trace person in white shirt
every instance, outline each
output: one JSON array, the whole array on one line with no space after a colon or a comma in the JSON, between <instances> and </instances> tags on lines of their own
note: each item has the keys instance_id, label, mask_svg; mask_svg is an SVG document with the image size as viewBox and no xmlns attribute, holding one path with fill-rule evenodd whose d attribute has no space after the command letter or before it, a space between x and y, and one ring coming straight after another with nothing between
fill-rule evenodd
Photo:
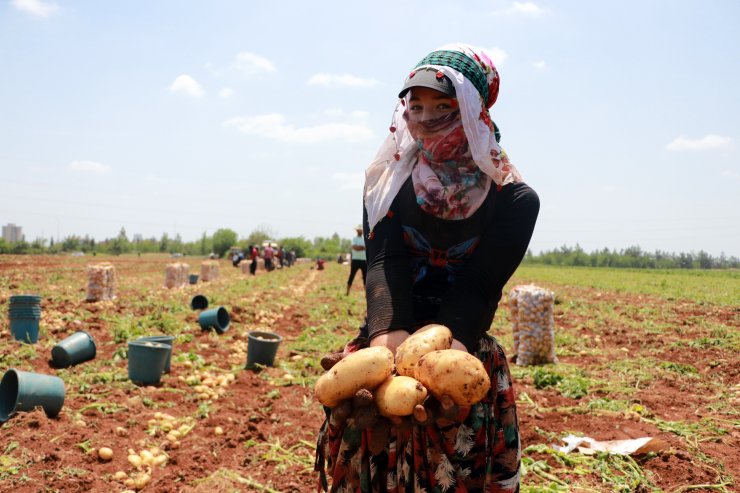
<instances>
[{"instance_id":1,"label":"person in white shirt","mask_svg":"<svg viewBox=\"0 0 740 493\"><path fill-rule=\"evenodd\" d=\"M365 247L363 236L363 230L362 225L358 225L355 229L357 234L352 240L352 247L350 272L347 284L347 291L346 293L348 296L355 276L358 270L361 270L363 282L363 287L365 284L367 269L367 265Z\"/></svg>"}]
</instances>

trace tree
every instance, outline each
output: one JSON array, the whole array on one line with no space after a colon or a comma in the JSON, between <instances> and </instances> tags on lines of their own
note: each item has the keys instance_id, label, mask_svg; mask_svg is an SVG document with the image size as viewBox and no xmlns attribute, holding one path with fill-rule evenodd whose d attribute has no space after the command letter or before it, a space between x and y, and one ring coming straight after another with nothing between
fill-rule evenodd
<instances>
[{"instance_id":1,"label":"tree","mask_svg":"<svg viewBox=\"0 0 740 493\"><path fill-rule=\"evenodd\" d=\"M210 243L208 238L206 232L203 232L203 233L200 240L200 254L205 255L207 255L211 249Z\"/></svg>"},{"instance_id":2,"label":"tree","mask_svg":"<svg viewBox=\"0 0 740 493\"><path fill-rule=\"evenodd\" d=\"M246 245L261 245L264 241L269 240L274 240L276 235L272 229L265 225L260 225L251 232L250 235L242 242Z\"/></svg>"},{"instance_id":3,"label":"tree","mask_svg":"<svg viewBox=\"0 0 740 493\"><path fill-rule=\"evenodd\" d=\"M220 229L215 232L213 236L213 251L220 257L224 255L230 248L236 244L237 240L237 233L230 229L226 228L224 229Z\"/></svg>"},{"instance_id":4,"label":"tree","mask_svg":"<svg viewBox=\"0 0 740 493\"><path fill-rule=\"evenodd\" d=\"M161 239L159 243L159 250L162 254L163 253L167 252L169 247L169 238L167 232L163 233Z\"/></svg>"}]
</instances>

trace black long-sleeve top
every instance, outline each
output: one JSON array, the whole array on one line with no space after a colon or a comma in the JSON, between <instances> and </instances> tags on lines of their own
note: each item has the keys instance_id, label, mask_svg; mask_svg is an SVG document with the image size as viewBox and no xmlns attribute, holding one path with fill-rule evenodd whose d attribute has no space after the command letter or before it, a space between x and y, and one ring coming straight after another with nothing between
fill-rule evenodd
<instances>
[{"instance_id":1,"label":"black long-sleeve top","mask_svg":"<svg viewBox=\"0 0 740 493\"><path fill-rule=\"evenodd\" d=\"M539 197L529 186L523 183L509 184L499 190L493 183L484 202L471 217L460 220L445 220L423 211L417 203L410 177L396 196L387 215L378 223L370 235L366 209L363 219L368 266L366 292L368 316L368 330L370 338L394 330L413 331L427 323L440 323L450 328L455 339L463 343L470 352L476 351L481 336L490 328L503 288L520 263L528 247L539 210Z\"/></svg>"}]
</instances>

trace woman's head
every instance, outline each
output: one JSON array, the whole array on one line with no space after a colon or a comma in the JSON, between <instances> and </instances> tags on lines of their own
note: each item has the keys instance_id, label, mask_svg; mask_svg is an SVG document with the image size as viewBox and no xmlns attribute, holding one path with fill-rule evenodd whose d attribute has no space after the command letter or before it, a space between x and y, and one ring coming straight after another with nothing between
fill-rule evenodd
<instances>
[{"instance_id":1,"label":"woman's head","mask_svg":"<svg viewBox=\"0 0 740 493\"><path fill-rule=\"evenodd\" d=\"M452 155L455 159L465 158L465 169L472 165L491 179L499 187L522 179L497 142L498 133L488 111L496 101L499 93L499 75L490 57L485 50L462 44L443 45L420 60L406 79L399 95L400 100L392 119L389 134L366 173L365 188L365 201L370 229L388 212L390 204L422 154L430 159L444 161Z\"/></svg>"}]
</instances>

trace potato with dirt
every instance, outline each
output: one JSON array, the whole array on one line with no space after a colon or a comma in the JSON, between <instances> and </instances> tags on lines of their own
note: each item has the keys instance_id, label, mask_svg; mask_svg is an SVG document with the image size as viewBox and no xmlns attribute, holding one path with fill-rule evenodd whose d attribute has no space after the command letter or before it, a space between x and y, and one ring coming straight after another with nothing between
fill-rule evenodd
<instances>
[{"instance_id":1,"label":"potato with dirt","mask_svg":"<svg viewBox=\"0 0 740 493\"><path fill-rule=\"evenodd\" d=\"M348 355L332 366L330 370L321 376L315 384L315 395L321 404L331 408L336 407L341 401L352 398L361 389L373 390L381 384L392 374L394 366L394 357L392 352L384 346L375 346L362 349Z\"/></svg>"},{"instance_id":2,"label":"potato with dirt","mask_svg":"<svg viewBox=\"0 0 740 493\"><path fill-rule=\"evenodd\" d=\"M449 328L443 325L437 324L430 324L423 327L415 332L399 345L396 351L395 360L398 374L411 377L414 377L416 364L420 358L431 351L449 349L453 341L453 336Z\"/></svg>"},{"instance_id":3,"label":"potato with dirt","mask_svg":"<svg viewBox=\"0 0 740 493\"><path fill-rule=\"evenodd\" d=\"M411 377L398 375L390 377L374 391L374 395L376 404L380 414L385 417L398 416L408 416L413 414L415 406L422 403L427 396L427 389L417 380Z\"/></svg>"},{"instance_id":4,"label":"potato with dirt","mask_svg":"<svg viewBox=\"0 0 740 493\"><path fill-rule=\"evenodd\" d=\"M481 361L473 355L461 350L450 349L429 352L419 359L415 372L415 378L424 385L433 396L438 399L448 396L459 406L469 406L481 401L490 389L491 381Z\"/></svg>"}]
</instances>

